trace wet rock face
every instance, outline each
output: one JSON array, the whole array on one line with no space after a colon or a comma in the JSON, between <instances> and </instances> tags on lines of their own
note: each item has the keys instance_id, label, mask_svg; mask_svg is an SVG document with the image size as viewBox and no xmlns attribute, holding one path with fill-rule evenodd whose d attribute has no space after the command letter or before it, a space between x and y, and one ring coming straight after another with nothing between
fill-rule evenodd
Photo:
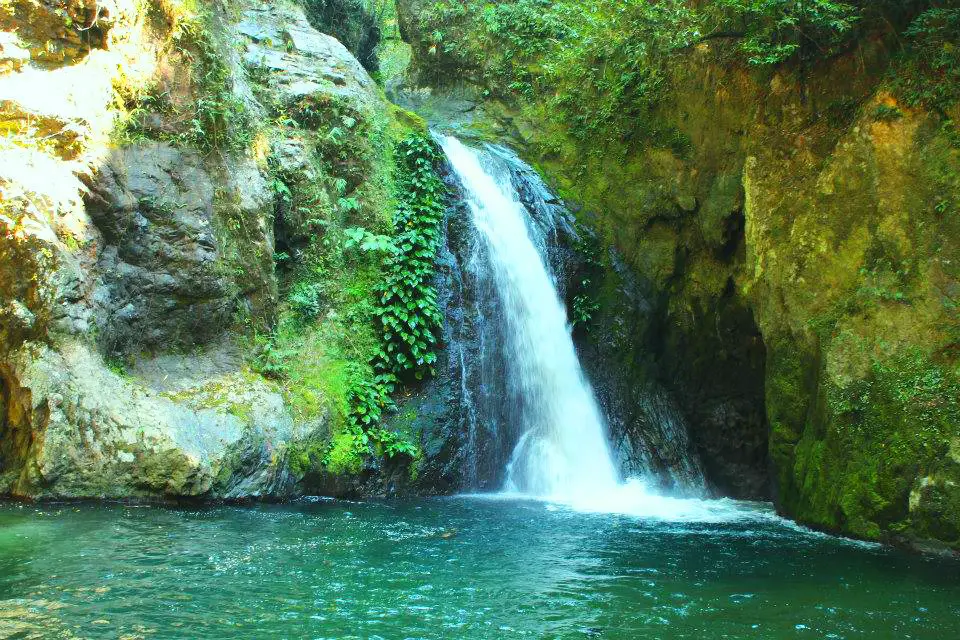
<instances>
[{"instance_id":1,"label":"wet rock face","mask_svg":"<svg viewBox=\"0 0 960 640\"><path fill-rule=\"evenodd\" d=\"M126 353L163 346L188 346L204 342L228 324L233 307L231 284L220 262L213 220L214 185L197 156L160 143L117 150L98 174L86 199L87 211L107 242L96 265L103 275L103 286L98 302L103 305L100 340L108 352Z\"/></svg>"},{"instance_id":2,"label":"wet rock face","mask_svg":"<svg viewBox=\"0 0 960 640\"><path fill-rule=\"evenodd\" d=\"M687 322L672 322L669 310L662 313L667 318L656 326L657 339L651 346L657 354L661 379L681 401L682 411L690 426L691 440L703 463L706 474L719 494L738 498L770 500L773 496L768 449L769 427L765 411L766 348L750 308L729 288L708 304L694 304L685 311Z\"/></svg>"}]
</instances>

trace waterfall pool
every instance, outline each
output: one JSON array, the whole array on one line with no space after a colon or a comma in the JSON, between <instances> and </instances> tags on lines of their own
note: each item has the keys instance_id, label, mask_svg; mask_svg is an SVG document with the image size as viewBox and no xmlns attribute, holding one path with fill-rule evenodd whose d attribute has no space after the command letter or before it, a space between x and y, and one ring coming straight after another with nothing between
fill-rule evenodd
<instances>
[{"instance_id":1,"label":"waterfall pool","mask_svg":"<svg viewBox=\"0 0 960 640\"><path fill-rule=\"evenodd\" d=\"M617 639L650 638L960 638L960 562L924 557L811 532L776 517L768 505L719 501L671 511L667 517L583 513L546 502L502 498L460 497L368 503L305 501L281 506L178 508L101 504L0 505L0 638L590 638Z\"/></svg>"}]
</instances>

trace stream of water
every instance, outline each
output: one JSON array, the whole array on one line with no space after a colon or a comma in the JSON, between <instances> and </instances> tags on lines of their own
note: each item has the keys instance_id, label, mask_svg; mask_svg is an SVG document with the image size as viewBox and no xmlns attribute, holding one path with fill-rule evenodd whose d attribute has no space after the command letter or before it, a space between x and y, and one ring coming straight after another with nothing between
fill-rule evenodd
<instances>
[{"instance_id":1,"label":"stream of water","mask_svg":"<svg viewBox=\"0 0 960 640\"><path fill-rule=\"evenodd\" d=\"M461 638L475 640L513 638L693 639L736 638L904 638L944 640L960 637L960 565L808 532L774 516L768 506L720 501L704 503L702 511L666 518L583 513L548 502L466 497L378 503L313 502L246 508L171 509L109 505L0 505L0 637L234 639L275 638Z\"/></svg>"},{"instance_id":2,"label":"stream of water","mask_svg":"<svg viewBox=\"0 0 960 640\"><path fill-rule=\"evenodd\" d=\"M504 345L493 354L502 360L495 369L507 382L499 397L500 403L516 405L508 418L516 438L507 468L504 492L511 495L544 498L586 511L628 513L636 515L693 513L702 507L699 501L672 500L647 491L642 478L621 479L609 449L604 418L578 359L565 306L558 292L558 284L547 259L551 240L544 231L556 227L556 221L546 207L544 195L537 198L538 208L524 203L512 167L528 168L506 151L493 146L483 150L468 147L450 135L439 140L458 182L478 241L472 256L472 271L489 281L488 295L497 298L496 315ZM539 191L549 198L544 186L527 182L526 189Z\"/></svg>"},{"instance_id":3,"label":"stream of water","mask_svg":"<svg viewBox=\"0 0 960 640\"><path fill-rule=\"evenodd\" d=\"M507 353L512 355L504 363L506 375L522 405L519 416L521 435L507 469L507 491L548 497L562 501L586 504L596 497L617 489L617 475L607 446L601 413L581 370L570 333L566 312L543 258L532 240L526 211L516 193L508 173L495 174L481 164L481 155L450 136L441 139L444 151L461 184L476 229L482 240L507 327Z\"/></svg>"},{"instance_id":4,"label":"stream of water","mask_svg":"<svg viewBox=\"0 0 960 640\"><path fill-rule=\"evenodd\" d=\"M468 267L478 290L496 299L476 313L482 369L474 386L478 407L472 424L516 421L486 431L512 448L501 493L406 501L355 503L309 500L282 506L175 509L111 504L23 505L0 502L0 638L493 638L690 638L900 638L941 640L960 638L960 564L953 560L919 557L809 531L774 515L771 505L720 500L676 499L648 491L642 477L622 480L608 446L604 416L579 364L544 230L556 222L545 211L544 187L535 183L541 220L522 201L513 171L519 160L467 147L449 136L440 141L458 180L475 235ZM696 459L679 465L682 477L703 483ZM682 447L685 433L669 439Z\"/></svg>"}]
</instances>

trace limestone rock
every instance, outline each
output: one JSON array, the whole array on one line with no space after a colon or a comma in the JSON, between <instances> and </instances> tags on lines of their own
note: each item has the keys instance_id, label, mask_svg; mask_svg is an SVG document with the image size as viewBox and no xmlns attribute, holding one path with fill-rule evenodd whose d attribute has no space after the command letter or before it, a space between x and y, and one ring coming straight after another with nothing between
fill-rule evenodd
<instances>
[{"instance_id":1,"label":"limestone rock","mask_svg":"<svg viewBox=\"0 0 960 640\"><path fill-rule=\"evenodd\" d=\"M198 156L163 144L148 144L117 150L91 182L87 202L89 215L103 233L106 244L99 261L104 289L103 339L110 350L122 352L165 345L189 345L203 341L227 325L232 308L229 282L218 265L219 253L213 226L214 187Z\"/></svg>"},{"instance_id":2,"label":"limestone rock","mask_svg":"<svg viewBox=\"0 0 960 640\"><path fill-rule=\"evenodd\" d=\"M274 269L274 193L267 178L263 149L202 155L195 150L158 142L110 143L119 74L147 73L164 65L156 50L130 36L140 5L127 0L70 1L64 15L49 11L49 2L15 0L0 7L0 30L19 32L0 41L0 126L6 134L0 153L0 494L35 498L121 498L192 497L234 499L279 499L299 494L302 479L288 465L291 447L328 437L328 418L321 413L308 421L295 421L281 387L248 369L249 355L228 335L237 310L254 319L269 319L278 305ZM274 62L267 93L254 95L238 54L227 60L233 94L261 117L266 109L255 101L293 105L303 99L341 102L344 112L374 117L384 106L370 77L337 41L314 31L295 5L261 2L248 11L245 21L267 31L266 39L238 38L228 19L215 23L225 40ZM289 171L298 171L312 151L291 134L283 145ZM77 46L75 27L96 22L83 46ZM50 51L41 56L35 46L47 39Z\"/></svg>"},{"instance_id":3,"label":"limestone rock","mask_svg":"<svg viewBox=\"0 0 960 640\"><path fill-rule=\"evenodd\" d=\"M245 12L242 22L237 27L239 33L247 39L243 61L256 74L267 74L271 92L280 103L289 106L306 98L318 95L326 100L332 99L355 110L368 113L380 105L375 84L363 67L337 39L314 30L300 7L286 3L262 3Z\"/></svg>"},{"instance_id":4,"label":"limestone rock","mask_svg":"<svg viewBox=\"0 0 960 640\"><path fill-rule=\"evenodd\" d=\"M18 381L11 399L22 409L13 430L29 430L34 436L18 440L22 443L20 471L13 483L12 494L34 497L146 497L150 496L243 497L283 497L293 494L296 479L286 470L280 450L294 437L293 423L276 389L259 382L223 376L201 382L200 388L175 394L158 393L146 381L108 371L100 360L81 344L64 344L57 352L44 347L33 353L22 352L13 359L9 375ZM204 391L214 388L224 391L204 400ZM222 389L232 383L238 385L235 392Z\"/></svg>"}]
</instances>

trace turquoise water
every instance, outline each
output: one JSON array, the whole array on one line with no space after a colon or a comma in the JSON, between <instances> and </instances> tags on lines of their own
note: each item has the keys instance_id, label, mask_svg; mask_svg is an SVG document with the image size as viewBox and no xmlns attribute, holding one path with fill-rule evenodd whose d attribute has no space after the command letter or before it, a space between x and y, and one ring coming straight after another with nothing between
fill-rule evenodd
<instances>
[{"instance_id":1,"label":"turquoise water","mask_svg":"<svg viewBox=\"0 0 960 640\"><path fill-rule=\"evenodd\" d=\"M667 519L577 512L535 501L450 498L388 503L307 502L282 506L174 509L112 505L0 505L0 637L183 638L925 638L941 640L960 638L960 563L921 557L808 532L775 517L766 506L728 503Z\"/></svg>"}]
</instances>

